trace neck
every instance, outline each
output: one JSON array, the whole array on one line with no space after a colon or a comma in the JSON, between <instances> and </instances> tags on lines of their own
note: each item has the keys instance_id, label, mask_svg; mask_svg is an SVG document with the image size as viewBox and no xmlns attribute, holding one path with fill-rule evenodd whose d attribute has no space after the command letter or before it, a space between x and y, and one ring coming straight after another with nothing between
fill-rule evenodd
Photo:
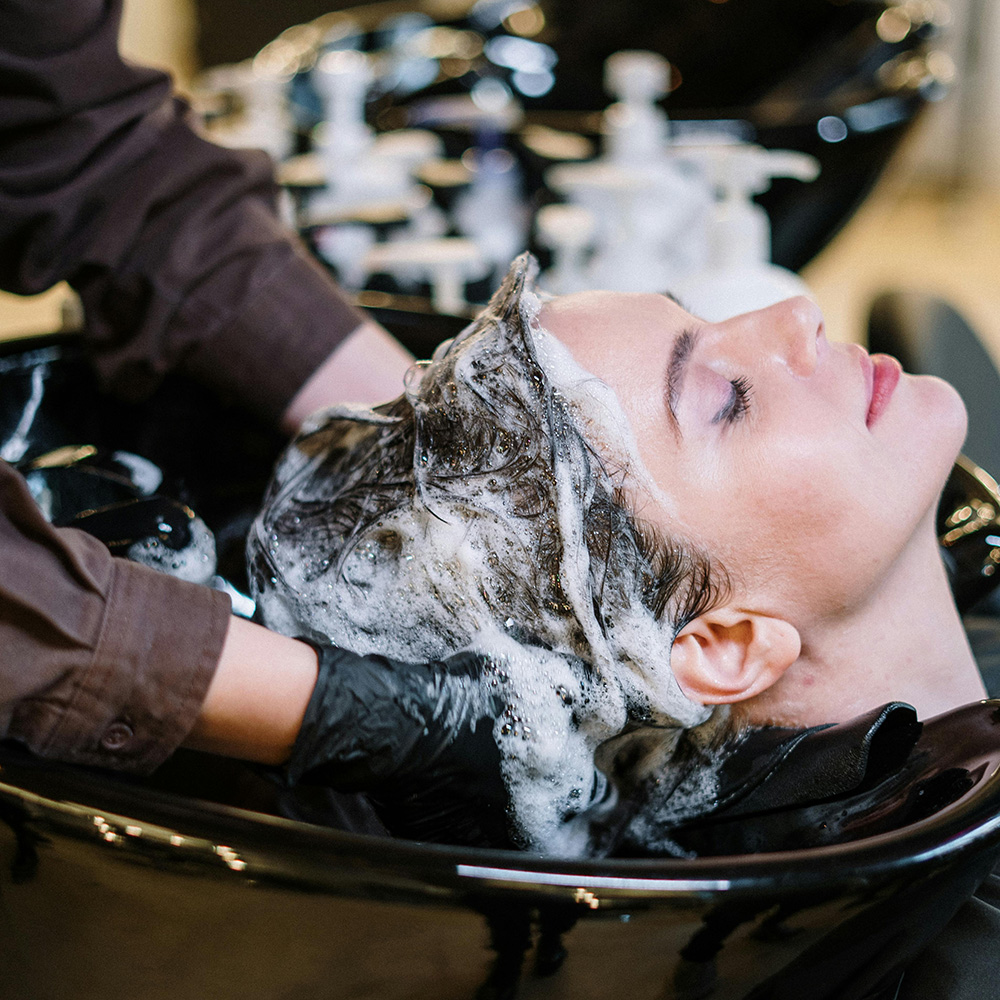
<instances>
[{"instance_id":1,"label":"neck","mask_svg":"<svg viewBox=\"0 0 1000 1000\"><path fill-rule=\"evenodd\" d=\"M844 618L821 623L803 638L802 654L777 684L746 705L742 716L747 722L806 726L847 720L890 700L911 703L923 720L986 696L952 593L938 547L932 514L920 528L874 596Z\"/></svg>"}]
</instances>

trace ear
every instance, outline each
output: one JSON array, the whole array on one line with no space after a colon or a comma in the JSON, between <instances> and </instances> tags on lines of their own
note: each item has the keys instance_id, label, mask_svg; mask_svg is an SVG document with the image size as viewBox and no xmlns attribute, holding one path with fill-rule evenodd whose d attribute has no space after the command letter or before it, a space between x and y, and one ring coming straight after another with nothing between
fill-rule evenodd
<instances>
[{"instance_id":1,"label":"ear","mask_svg":"<svg viewBox=\"0 0 1000 1000\"><path fill-rule=\"evenodd\" d=\"M801 640L797 629L785 620L765 614L724 607L709 612L692 621L677 634L671 650L671 668L684 694L694 701L704 704L736 703L750 699L773 685L797 659L801 650Z\"/></svg>"}]
</instances>

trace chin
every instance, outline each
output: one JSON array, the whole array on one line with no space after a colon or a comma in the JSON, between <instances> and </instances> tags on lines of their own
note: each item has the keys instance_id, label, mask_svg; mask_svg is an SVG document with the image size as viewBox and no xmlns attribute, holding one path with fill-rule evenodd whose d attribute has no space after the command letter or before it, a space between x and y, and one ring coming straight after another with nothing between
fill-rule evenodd
<instances>
[{"instance_id":1,"label":"chin","mask_svg":"<svg viewBox=\"0 0 1000 1000\"><path fill-rule=\"evenodd\" d=\"M933 376L922 376L912 379L918 396L919 419L910 426L921 428L920 440L914 442L918 447L918 453L923 463L932 464L940 472L938 489L942 488L963 445L968 427L968 415L964 402L958 392L950 383Z\"/></svg>"}]
</instances>

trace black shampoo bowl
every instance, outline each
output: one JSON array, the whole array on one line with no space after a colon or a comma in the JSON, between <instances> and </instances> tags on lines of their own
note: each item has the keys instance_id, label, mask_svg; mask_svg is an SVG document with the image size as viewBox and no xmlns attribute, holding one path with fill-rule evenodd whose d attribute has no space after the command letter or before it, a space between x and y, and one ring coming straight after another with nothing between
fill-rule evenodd
<instances>
[{"instance_id":1,"label":"black shampoo bowl","mask_svg":"<svg viewBox=\"0 0 1000 1000\"><path fill-rule=\"evenodd\" d=\"M1000 702L987 702L960 710L924 728L933 735L921 779L908 791L925 817L898 830L844 844L782 853L693 859L570 861L504 851L463 850L349 833L204 800L102 773L41 763L11 748L0 752L0 996L25 1000L96 1000L119 995L147 1000L289 1000L293 998L422 998L523 997L652 1000L763 998L854 1000L892 995L902 965L938 932L988 871L1000 844ZM961 773L963 793L942 809L933 800L942 775ZM238 766L223 779L230 789L239 786Z\"/></svg>"}]
</instances>

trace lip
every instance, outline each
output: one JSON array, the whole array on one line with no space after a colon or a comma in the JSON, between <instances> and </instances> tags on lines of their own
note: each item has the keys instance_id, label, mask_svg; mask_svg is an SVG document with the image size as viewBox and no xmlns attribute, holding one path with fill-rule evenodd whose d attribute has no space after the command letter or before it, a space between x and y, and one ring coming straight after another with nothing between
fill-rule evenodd
<instances>
[{"instance_id":1,"label":"lip","mask_svg":"<svg viewBox=\"0 0 1000 1000\"><path fill-rule=\"evenodd\" d=\"M869 404L866 416L866 425L869 429L875 424L888 405L901 376L902 368L898 360L889 355L876 354L868 356L867 375L870 389Z\"/></svg>"}]
</instances>

